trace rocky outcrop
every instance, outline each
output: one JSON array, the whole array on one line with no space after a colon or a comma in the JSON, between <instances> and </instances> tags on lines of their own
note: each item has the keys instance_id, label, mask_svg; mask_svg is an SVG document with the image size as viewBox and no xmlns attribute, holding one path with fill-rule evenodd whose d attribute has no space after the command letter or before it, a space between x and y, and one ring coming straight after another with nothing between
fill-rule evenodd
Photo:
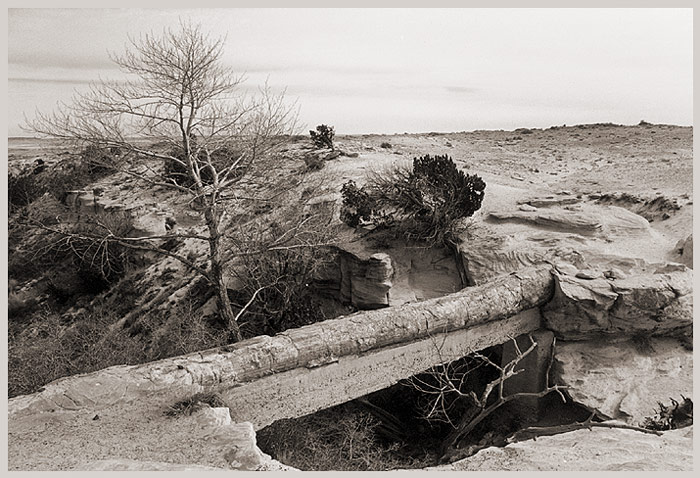
<instances>
[{"instance_id":1,"label":"rocky outcrop","mask_svg":"<svg viewBox=\"0 0 700 478\"><path fill-rule=\"evenodd\" d=\"M411 248L397 241L390 244L380 252L366 240L355 240L337 246L337 253L334 261L317 274L315 281L317 289L345 304L351 304L359 310L369 310L439 297L459 291L466 285L462 281L455 254L446 248Z\"/></svg>"},{"instance_id":2,"label":"rocky outcrop","mask_svg":"<svg viewBox=\"0 0 700 478\"><path fill-rule=\"evenodd\" d=\"M583 342L558 342L555 351L554 381L569 386L568 392L573 400L609 418L625 421L634 425L640 425L646 417L653 417L660 401L668 406L670 397L681 402L681 396L693 398L693 354L674 339L664 338L640 338L617 340L608 338Z\"/></svg>"},{"instance_id":3,"label":"rocky outcrop","mask_svg":"<svg viewBox=\"0 0 700 478\"><path fill-rule=\"evenodd\" d=\"M394 273L391 256L385 253L372 253L360 252L338 249L336 253L334 260L318 272L314 280L315 286L321 292L345 304L351 304L358 309L369 310L387 307L390 303L389 292L393 285L392 280Z\"/></svg>"},{"instance_id":4,"label":"rocky outcrop","mask_svg":"<svg viewBox=\"0 0 700 478\"><path fill-rule=\"evenodd\" d=\"M692 269L693 267L693 235L691 234L686 238L681 240L676 244L675 251L679 257L679 261L688 267Z\"/></svg>"},{"instance_id":5,"label":"rocky outcrop","mask_svg":"<svg viewBox=\"0 0 700 478\"><path fill-rule=\"evenodd\" d=\"M340 255L340 295L343 302L350 303L360 309L373 309L389 306L389 291L392 286L393 269L391 257L385 253L374 253L364 260L356 255L343 251Z\"/></svg>"},{"instance_id":6,"label":"rocky outcrop","mask_svg":"<svg viewBox=\"0 0 700 478\"><path fill-rule=\"evenodd\" d=\"M519 210L507 212L498 212L490 213L488 218L492 220L528 223L536 226L571 232L575 232L583 234L594 234L602 228L601 222L594 216L580 212L559 210L547 210L523 211Z\"/></svg>"},{"instance_id":7,"label":"rocky outcrop","mask_svg":"<svg viewBox=\"0 0 700 478\"><path fill-rule=\"evenodd\" d=\"M636 256L650 242L658 239L646 219L623 208L612 206L596 206L588 204L572 204L573 200L580 202L577 198L538 198L521 201L517 209L503 205L500 210L488 214L487 221L471 224L460 237L461 241L457 247L470 284L481 284L499 275L544 262L557 263L566 263L581 269L594 267L606 263L620 262L628 269L644 263L646 259ZM663 254L657 254L652 260L659 260ZM541 209L530 204L540 204Z\"/></svg>"},{"instance_id":8,"label":"rocky outcrop","mask_svg":"<svg viewBox=\"0 0 700 478\"><path fill-rule=\"evenodd\" d=\"M526 204L535 208L547 207L562 206L574 204L582 202L580 198L566 194L559 196L552 195L546 196L540 196L517 201L518 205Z\"/></svg>"},{"instance_id":9,"label":"rocky outcrop","mask_svg":"<svg viewBox=\"0 0 700 478\"><path fill-rule=\"evenodd\" d=\"M563 271L560 267L555 273L555 291L553 299L542 310L546 328L554 331L557 337L567 340L583 340L599 335L610 335L631 336L641 334L659 336L686 336L692 333L692 271L682 266L670 266L616 280L612 273L596 275L589 273L583 275L578 271Z\"/></svg>"},{"instance_id":10,"label":"rocky outcrop","mask_svg":"<svg viewBox=\"0 0 700 478\"><path fill-rule=\"evenodd\" d=\"M509 444L502 448L492 447L482 450L470 457L451 464L433 468L429 470L456 471L654 471L693 471L693 428L689 427L665 432L660 436L624 429L596 428L590 430L586 429Z\"/></svg>"}]
</instances>

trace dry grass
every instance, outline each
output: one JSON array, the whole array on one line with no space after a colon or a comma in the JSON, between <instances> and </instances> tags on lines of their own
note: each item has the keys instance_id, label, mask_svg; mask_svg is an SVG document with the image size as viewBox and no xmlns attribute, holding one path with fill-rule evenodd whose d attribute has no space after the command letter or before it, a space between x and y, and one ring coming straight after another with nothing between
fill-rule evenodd
<instances>
[{"instance_id":1,"label":"dry grass","mask_svg":"<svg viewBox=\"0 0 700 478\"><path fill-rule=\"evenodd\" d=\"M224 407L228 406L224 400L218 394L202 392L194 395L178 402L168 408L164 413L166 416L175 417L186 415L188 416L200 410L204 407L209 406L213 408Z\"/></svg>"},{"instance_id":2,"label":"dry grass","mask_svg":"<svg viewBox=\"0 0 700 478\"><path fill-rule=\"evenodd\" d=\"M258 446L264 451L283 463L305 471L382 471L396 469L417 468L430 465L426 457L420 460L401 453L399 443L387 443L380 439L378 432L381 424L373 415L350 402L300 418L280 420L257 433Z\"/></svg>"}]
</instances>

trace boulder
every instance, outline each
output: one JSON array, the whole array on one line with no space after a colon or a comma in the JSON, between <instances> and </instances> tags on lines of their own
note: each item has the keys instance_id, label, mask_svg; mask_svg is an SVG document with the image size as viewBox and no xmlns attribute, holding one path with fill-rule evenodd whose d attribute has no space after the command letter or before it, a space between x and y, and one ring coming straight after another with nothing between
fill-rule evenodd
<instances>
[{"instance_id":1,"label":"boulder","mask_svg":"<svg viewBox=\"0 0 700 478\"><path fill-rule=\"evenodd\" d=\"M554 381L572 387L567 391L573 400L610 418L625 421L633 425L640 425L646 417L653 417L660 401L668 406L671 398L681 402L681 396L693 398L693 354L673 338L639 338L617 341L606 338L581 342L558 342L555 351Z\"/></svg>"},{"instance_id":2,"label":"boulder","mask_svg":"<svg viewBox=\"0 0 700 478\"><path fill-rule=\"evenodd\" d=\"M492 447L484 449L472 456L447 465L432 468L428 470L455 471L653 471L692 471L693 467L693 426L669 431L660 436L627 429L596 428L578 430L551 436L542 436L535 439L510 444L502 448Z\"/></svg>"},{"instance_id":3,"label":"boulder","mask_svg":"<svg viewBox=\"0 0 700 478\"><path fill-rule=\"evenodd\" d=\"M555 270L555 291L553 299L542 308L543 317L547 328L555 332L557 337L567 340L583 340L600 335L611 335L628 336L642 334L658 336L689 336L692 332L692 271L684 266L682 270L666 271L662 268L651 273L647 272L621 279L602 277L592 279L569 275Z\"/></svg>"}]
</instances>

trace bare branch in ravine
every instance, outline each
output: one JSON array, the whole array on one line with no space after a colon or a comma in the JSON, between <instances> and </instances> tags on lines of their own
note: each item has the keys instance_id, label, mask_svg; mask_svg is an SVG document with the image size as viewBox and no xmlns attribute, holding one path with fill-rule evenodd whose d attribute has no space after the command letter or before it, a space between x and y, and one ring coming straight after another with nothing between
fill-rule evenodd
<instances>
[{"instance_id":1,"label":"bare branch in ravine","mask_svg":"<svg viewBox=\"0 0 700 478\"><path fill-rule=\"evenodd\" d=\"M569 387L558 385L552 385L548 382L543 390L536 392L517 392L508 395L504 394L504 385L507 380L524 371L518 368L524 358L534 351L538 343L529 335L530 344L527 349L521 350L516 340L512 339L516 353L515 357L505 365L499 365L482 353L474 353L468 357L476 360L476 365L458 365L454 363L446 363L433 367L426 378L411 377L411 385L429 398L429 403L425 410L424 417L429 420L448 423L453 429L443 442L443 457L459 452L460 444L480 423L503 405L519 398L530 397L543 397L553 392L558 393L566 403L563 391ZM482 392L478 394L466 387L469 377L474 376L475 369L487 364L498 371L498 376L487 384ZM464 400L470 405L466 411L457 405ZM546 374L548 381L551 364L551 358ZM454 411L460 409L460 414Z\"/></svg>"}]
</instances>

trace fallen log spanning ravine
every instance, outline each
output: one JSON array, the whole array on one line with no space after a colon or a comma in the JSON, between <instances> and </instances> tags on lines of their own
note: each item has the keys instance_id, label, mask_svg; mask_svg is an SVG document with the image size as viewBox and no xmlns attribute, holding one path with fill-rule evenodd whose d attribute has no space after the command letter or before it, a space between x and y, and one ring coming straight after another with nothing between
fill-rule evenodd
<instances>
[{"instance_id":1,"label":"fallen log spanning ravine","mask_svg":"<svg viewBox=\"0 0 700 478\"><path fill-rule=\"evenodd\" d=\"M549 265L519 271L486 284L443 297L391 308L362 312L284 332L272 337L262 336L232 345L134 366L116 366L89 374L67 377L50 383L40 392L10 399L8 406L9 419L39 412L97 407L146 400L168 401L204 390L217 392L237 403L250 404L230 410L236 421L252 421L257 429L281 417L295 416L348 400L388 385L441 362L454 359L485 347L507 341L509 337L534 330L541 324L537 309L520 315L549 301L552 296L554 282Z\"/></svg>"}]
</instances>

